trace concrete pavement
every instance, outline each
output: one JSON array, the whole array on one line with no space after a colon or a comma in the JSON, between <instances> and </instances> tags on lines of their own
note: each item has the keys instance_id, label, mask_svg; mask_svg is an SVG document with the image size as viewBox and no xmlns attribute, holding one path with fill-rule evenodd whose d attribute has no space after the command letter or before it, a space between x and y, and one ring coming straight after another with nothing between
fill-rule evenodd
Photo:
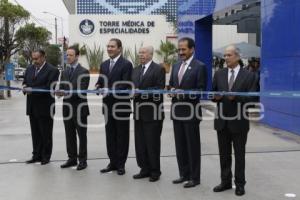
<instances>
[{"instance_id":1,"label":"concrete pavement","mask_svg":"<svg viewBox=\"0 0 300 200\"><path fill-rule=\"evenodd\" d=\"M219 175L219 160L216 134L213 128L213 121L204 121L200 123L202 153L201 186L185 190L181 185L175 185L170 182L179 176L176 159L172 123L167 112L162 135L162 148L161 159L162 173L161 180L151 184L147 179L137 180L132 179L132 175L140 171L136 163L135 156L133 130L133 122L131 126L130 150L126 168L125 176L119 176L115 173L100 174L99 170L108 164L105 141L104 120L100 109L101 98L90 95L90 104L91 114L89 118L88 139L88 169L79 172L74 169L60 169L60 165L67 158L63 122L59 120L54 122L54 143L51 163L45 166L38 164L25 165L24 161L30 158L32 149L29 122L28 118L25 114L25 98L22 93L13 92L13 99L0 101L0 184L0 200L21 199L27 200L44 199L70 199L74 200L85 199L113 199L128 200L143 199L180 200L184 199L191 200L196 199L211 200L252 199L263 200L300 199L300 136L280 130L270 128L256 122L252 123L248 138L246 161L246 195L242 197L236 197L233 190L220 193L212 193L212 188L220 182ZM284 195L288 193L296 194L296 198L289 198ZM57 117L61 117L61 106L57 106ZM17 86L21 83L13 83Z\"/></svg>"}]
</instances>

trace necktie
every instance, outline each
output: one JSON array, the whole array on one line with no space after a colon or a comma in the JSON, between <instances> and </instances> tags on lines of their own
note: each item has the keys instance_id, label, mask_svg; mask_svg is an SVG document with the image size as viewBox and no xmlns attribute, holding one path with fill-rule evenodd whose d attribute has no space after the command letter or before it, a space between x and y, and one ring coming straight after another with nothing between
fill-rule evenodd
<instances>
[{"instance_id":1,"label":"necktie","mask_svg":"<svg viewBox=\"0 0 300 200\"><path fill-rule=\"evenodd\" d=\"M34 78L36 78L39 72L39 69L41 68L35 67L35 71Z\"/></svg>"},{"instance_id":2,"label":"necktie","mask_svg":"<svg viewBox=\"0 0 300 200\"><path fill-rule=\"evenodd\" d=\"M180 68L178 75L178 79L180 85L181 82L185 72L185 68L186 62L183 62L181 66L180 67Z\"/></svg>"},{"instance_id":3,"label":"necktie","mask_svg":"<svg viewBox=\"0 0 300 200\"><path fill-rule=\"evenodd\" d=\"M72 67L70 67L69 76L70 80L73 74L74 68Z\"/></svg>"},{"instance_id":4,"label":"necktie","mask_svg":"<svg viewBox=\"0 0 300 200\"><path fill-rule=\"evenodd\" d=\"M140 81L141 83L145 70L145 65L142 65L142 68L140 74Z\"/></svg>"},{"instance_id":5,"label":"necktie","mask_svg":"<svg viewBox=\"0 0 300 200\"><path fill-rule=\"evenodd\" d=\"M114 60L111 59L110 61L109 72L111 72L113 68L115 63Z\"/></svg>"},{"instance_id":6,"label":"necktie","mask_svg":"<svg viewBox=\"0 0 300 200\"><path fill-rule=\"evenodd\" d=\"M234 71L232 68L230 72L231 72L231 74L228 85L229 86L229 90L230 92L232 88L234 83Z\"/></svg>"}]
</instances>

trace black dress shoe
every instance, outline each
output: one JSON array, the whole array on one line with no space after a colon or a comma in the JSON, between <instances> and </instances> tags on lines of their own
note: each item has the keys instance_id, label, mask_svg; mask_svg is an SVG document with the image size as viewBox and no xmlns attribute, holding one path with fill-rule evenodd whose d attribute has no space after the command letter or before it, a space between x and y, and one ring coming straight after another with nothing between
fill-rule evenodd
<instances>
[{"instance_id":1,"label":"black dress shoe","mask_svg":"<svg viewBox=\"0 0 300 200\"><path fill-rule=\"evenodd\" d=\"M117 174L120 175L124 175L125 173L125 169L123 168L118 168L117 170Z\"/></svg>"},{"instance_id":2,"label":"black dress shoe","mask_svg":"<svg viewBox=\"0 0 300 200\"><path fill-rule=\"evenodd\" d=\"M107 173L118 169L114 167L113 168L110 164L105 168L100 170L101 173Z\"/></svg>"},{"instance_id":3,"label":"black dress shoe","mask_svg":"<svg viewBox=\"0 0 300 200\"><path fill-rule=\"evenodd\" d=\"M133 179L140 179L145 178L151 176L149 174L145 173L140 173L133 175Z\"/></svg>"},{"instance_id":4,"label":"black dress shoe","mask_svg":"<svg viewBox=\"0 0 300 200\"><path fill-rule=\"evenodd\" d=\"M213 191L216 192L221 192L227 190L232 189L232 184L230 183L224 184L226 183L222 183L213 188Z\"/></svg>"},{"instance_id":5,"label":"black dress shoe","mask_svg":"<svg viewBox=\"0 0 300 200\"><path fill-rule=\"evenodd\" d=\"M87 168L87 162L80 162L77 167L76 169L79 171L79 170L83 170L83 169Z\"/></svg>"},{"instance_id":6,"label":"black dress shoe","mask_svg":"<svg viewBox=\"0 0 300 200\"><path fill-rule=\"evenodd\" d=\"M72 167L77 165L77 161L75 160L69 160L67 161L59 167L63 168L67 168Z\"/></svg>"},{"instance_id":7,"label":"black dress shoe","mask_svg":"<svg viewBox=\"0 0 300 200\"><path fill-rule=\"evenodd\" d=\"M238 196L241 196L245 194L245 190L243 186L236 186L235 194Z\"/></svg>"},{"instance_id":8,"label":"black dress shoe","mask_svg":"<svg viewBox=\"0 0 300 200\"><path fill-rule=\"evenodd\" d=\"M28 164L37 163L35 162L40 162L41 160L42 159L35 158L31 158L31 159L26 161L25 163Z\"/></svg>"},{"instance_id":9,"label":"black dress shoe","mask_svg":"<svg viewBox=\"0 0 300 200\"><path fill-rule=\"evenodd\" d=\"M189 179L183 178L185 177L181 177L172 181L173 184L179 184L184 182L188 180Z\"/></svg>"},{"instance_id":10,"label":"black dress shoe","mask_svg":"<svg viewBox=\"0 0 300 200\"><path fill-rule=\"evenodd\" d=\"M200 184L200 182L198 181L191 180L189 181L188 182L184 184L184 188L188 188L195 187L195 186Z\"/></svg>"},{"instance_id":11,"label":"black dress shoe","mask_svg":"<svg viewBox=\"0 0 300 200\"><path fill-rule=\"evenodd\" d=\"M46 159L41 161L41 165L45 165L49 163L51 161L47 159Z\"/></svg>"},{"instance_id":12,"label":"black dress shoe","mask_svg":"<svg viewBox=\"0 0 300 200\"><path fill-rule=\"evenodd\" d=\"M159 180L161 178L158 176L150 176L149 181L151 182L155 182Z\"/></svg>"}]
</instances>

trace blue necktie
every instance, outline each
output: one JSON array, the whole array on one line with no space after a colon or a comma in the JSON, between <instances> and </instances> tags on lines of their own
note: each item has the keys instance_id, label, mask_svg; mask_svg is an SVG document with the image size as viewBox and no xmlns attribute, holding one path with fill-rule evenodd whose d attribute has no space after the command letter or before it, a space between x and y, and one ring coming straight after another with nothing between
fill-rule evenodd
<instances>
[{"instance_id":1,"label":"blue necktie","mask_svg":"<svg viewBox=\"0 0 300 200\"><path fill-rule=\"evenodd\" d=\"M109 68L109 72L110 74L113 68L115 63L114 60L111 59Z\"/></svg>"},{"instance_id":2,"label":"blue necktie","mask_svg":"<svg viewBox=\"0 0 300 200\"><path fill-rule=\"evenodd\" d=\"M71 79L73 74L74 68L72 67L70 67L69 78Z\"/></svg>"}]
</instances>

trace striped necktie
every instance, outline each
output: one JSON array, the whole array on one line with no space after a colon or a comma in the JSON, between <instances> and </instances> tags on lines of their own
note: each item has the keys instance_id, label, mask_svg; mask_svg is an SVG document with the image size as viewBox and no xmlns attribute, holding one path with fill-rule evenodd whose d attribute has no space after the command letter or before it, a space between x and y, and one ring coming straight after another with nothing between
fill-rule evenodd
<instances>
[{"instance_id":1,"label":"striped necktie","mask_svg":"<svg viewBox=\"0 0 300 200\"><path fill-rule=\"evenodd\" d=\"M185 68L186 62L183 62L178 73L178 79L180 85L185 72Z\"/></svg>"},{"instance_id":2,"label":"striped necktie","mask_svg":"<svg viewBox=\"0 0 300 200\"><path fill-rule=\"evenodd\" d=\"M115 63L113 59L110 60L109 73L111 72L113 68Z\"/></svg>"},{"instance_id":3,"label":"striped necktie","mask_svg":"<svg viewBox=\"0 0 300 200\"><path fill-rule=\"evenodd\" d=\"M229 91L231 91L234 83L234 76L235 78L234 74L234 70L232 69L230 70L231 74L228 85L229 87Z\"/></svg>"}]
</instances>

